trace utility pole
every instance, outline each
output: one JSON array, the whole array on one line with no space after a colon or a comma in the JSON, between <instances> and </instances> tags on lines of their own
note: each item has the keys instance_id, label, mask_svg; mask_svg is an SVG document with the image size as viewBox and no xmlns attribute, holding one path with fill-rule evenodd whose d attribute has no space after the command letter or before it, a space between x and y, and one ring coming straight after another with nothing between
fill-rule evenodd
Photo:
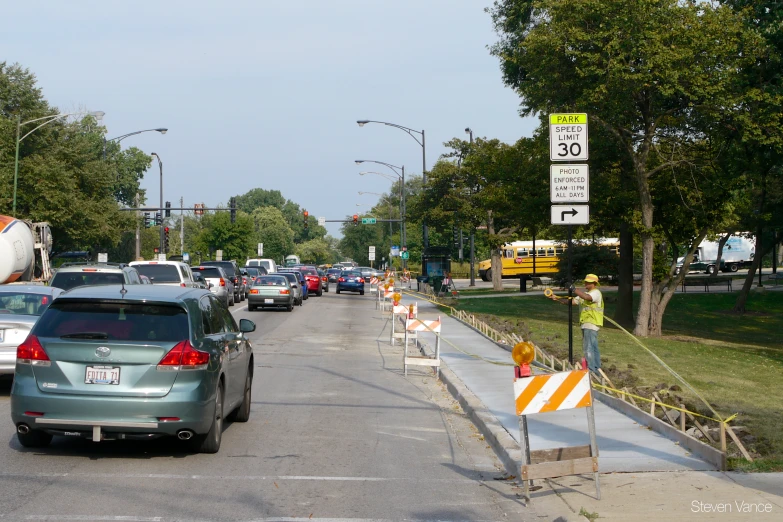
<instances>
[{"instance_id":1,"label":"utility pole","mask_svg":"<svg viewBox=\"0 0 783 522\"><path fill-rule=\"evenodd\" d=\"M139 260L141 252L140 235L140 211L136 211L137 223L136 227L135 244L135 260ZM137 192L135 200L136 207L139 208L139 193Z\"/></svg>"},{"instance_id":2,"label":"utility pole","mask_svg":"<svg viewBox=\"0 0 783 522\"><path fill-rule=\"evenodd\" d=\"M180 255L184 255L184 199L182 196L180 199L181 228L180 229Z\"/></svg>"},{"instance_id":3,"label":"utility pole","mask_svg":"<svg viewBox=\"0 0 783 522\"><path fill-rule=\"evenodd\" d=\"M469 287L475 287L475 243L475 226L471 225L470 236L470 280ZM473 131L469 128L465 128L466 133L469 133L470 139L471 149L473 144ZM471 189L471 197L472 195L472 187Z\"/></svg>"}]
</instances>

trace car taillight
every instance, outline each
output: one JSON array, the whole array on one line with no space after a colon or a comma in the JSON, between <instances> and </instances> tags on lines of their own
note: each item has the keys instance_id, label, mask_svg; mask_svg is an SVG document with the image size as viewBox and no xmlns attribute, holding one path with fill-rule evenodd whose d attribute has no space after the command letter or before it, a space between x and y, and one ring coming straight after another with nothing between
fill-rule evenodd
<instances>
[{"instance_id":1,"label":"car taillight","mask_svg":"<svg viewBox=\"0 0 783 522\"><path fill-rule=\"evenodd\" d=\"M49 358L38 339L35 335L30 334L17 348L17 364L29 364L39 366L50 366L51 362Z\"/></svg>"},{"instance_id":2,"label":"car taillight","mask_svg":"<svg viewBox=\"0 0 783 522\"><path fill-rule=\"evenodd\" d=\"M250 294L258 294L258 289L251 289L250 292Z\"/></svg>"},{"instance_id":3,"label":"car taillight","mask_svg":"<svg viewBox=\"0 0 783 522\"><path fill-rule=\"evenodd\" d=\"M208 365L210 357L208 353L201 351L195 349L188 340L184 340L173 347L161 360L157 366L158 370L172 371L187 370L199 370L206 369Z\"/></svg>"},{"instance_id":4,"label":"car taillight","mask_svg":"<svg viewBox=\"0 0 783 522\"><path fill-rule=\"evenodd\" d=\"M338 282L345 282L345 279L342 277L341 276L338 280Z\"/></svg>"},{"instance_id":5,"label":"car taillight","mask_svg":"<svg viewBox=\"0 0 783 522\"><path fill-rule=\"evenodd\" d=\"M186 284L185 283L181 283L180 286L182 287L186 287Z\"/></svg>"},{"instance_id":6,"label":"car taillight","mask_svg":"<svg viewBox=\"0 0 783 522\"><path fill-rule=\"evenodd\" d=\"M226 286L225 280L222 278L220 278L220 286L224 287L225 286Z\"/></svg>"},{"instance_id":7,"label":"car taillight","mask_svg":"<svg viewBox=\"0 0 783 522\"><path fill-rule=\"evenodd\" d=\"M246 285L247 285L247 278L243 277L243 284Z\"/></svg>"},{"instance_id":8,"label":"car taillight","mask_svg":"<svg viewBox=\"0 0 783 522\"><path fill-rule=\"evenodd\" d=\"M327 277L325 275L323 278L322 276L322 281L328 281Z\"/></svg>"},{"instance_id":9,"label":"car taillight","mask_svg":"<svg viewBox=\"0 0 783 522\"><path fill-rule=\"evenodd\" d=\"M357 282L362 283L366 282L365 281L364 278L359 278L357 281Z\"/></svg>"},{"instance_id":10,"label":"car taillight","mask_svg":"<svg viewBox=\"0 0 783 522\"><path fill-rule=\"evenodd\" d=\"M279 294L284 295L289 295L290 293L289 289L279 290Z\"/></svg>"}]
</instances>

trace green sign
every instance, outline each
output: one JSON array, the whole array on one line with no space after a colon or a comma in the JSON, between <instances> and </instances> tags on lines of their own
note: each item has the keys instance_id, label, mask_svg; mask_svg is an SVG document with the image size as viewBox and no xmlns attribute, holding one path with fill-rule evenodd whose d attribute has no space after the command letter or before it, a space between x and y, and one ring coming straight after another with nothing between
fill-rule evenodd
<instances>
[{"instance_id":1,"label":"green sign","mask_svg":"<svg viewBox=\"0 0 783 522\"><path fill-rule=\"evenodd\" d=\"M405 260L409 259L409 252L407 251L402 251L400 255L401 259Z\"/></svg>"},{"instance_id":2,"label":"green sign","mask_svg":"<svg viewBox=\"0 0 783 522\"><path fill-rule=\"evenodd\" d=\"M362 218L362 224L376 224L376 218Z\"/></svg>"}]
</instances>

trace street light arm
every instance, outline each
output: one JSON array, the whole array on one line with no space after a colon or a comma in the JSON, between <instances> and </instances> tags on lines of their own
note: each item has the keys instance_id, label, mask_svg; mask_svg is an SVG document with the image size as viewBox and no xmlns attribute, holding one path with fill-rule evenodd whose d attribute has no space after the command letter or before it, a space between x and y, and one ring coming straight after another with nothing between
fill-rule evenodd
<instances>
[{"instance_id":1,"label":"street light arm","mask_svg":"<svg viewBox=\"0 0 783 522\"><path fill-rule=\"evenodd\" d=\"M411 136L420 146L424 147L423 139L421 140L414 135L414 133L423 136L423 131L417 131L417 130L400 125L388 122L379 121L371 120L357 120L357 125L362 126L367 123L377 123L397 128L402 130Z\"/></svg>"},{"instance_id":2,"label":"street light arm","mask_svg":"<svg viewBox=\"0 0 783 522\"><path fill-rule=\"evenodd\" d=\"M386 166L393 170L395 174L399 177L402 175L397 171L404 169L404 166L400 167L401 166L396 166L388 163L374 160L355 160L355 164L360 164L365 162L378 164Z\"/></svg>"},{"instance_id":3,"label":"street light arm","mask_svg":"<svg viewBox=\"0 0 783 522\"><path fill-rule=\"evenodd\" d=\"M396 178L391 175L387 173L376 172L372 171L366 171L358 173L361 175L369 174L373 174L381 176L388 180L389 180L393 182L397 180L402 179L399 176Z\"/></svg>"},{"instance_id":4,"label":"street light arm","mask_svg":"<svg viewBox=\"0 0 783 522\"><path fill-rule=\"evenodd\" d=\"M168 129L166 128L155 128L153 129L149 129L137 131L129 133L113 138L106 140L107 142L114 141L118 142L130 136L136 135L141 133L155 131L159 132L164 135Z\"/></svg>"},{"instance_id":5,"label":"street light arm","mask_svg":"<svg viewBox=\"0 0 783 522\"><path fill-rule=\"evenodd\" d=\"M35 119L20 123L20 126L39 121L46 119L49 120L37 126L22 136L18 141L20 142L28 136L40 128L58 119L66 117L77 113L68 113L66 114L52 115L40 118Z\"/></svg>"}]
</instances>

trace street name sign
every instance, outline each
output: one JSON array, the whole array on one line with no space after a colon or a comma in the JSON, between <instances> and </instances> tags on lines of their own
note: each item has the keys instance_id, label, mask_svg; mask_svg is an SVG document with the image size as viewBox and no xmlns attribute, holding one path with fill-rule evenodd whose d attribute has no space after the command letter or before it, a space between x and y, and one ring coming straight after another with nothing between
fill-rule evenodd
<instances>
[{"instance_id":1,"label":"street name sign","mask_svg":"<svg viewBox=\"0 0 783 522\"><path fill-rule=\"evenodd\" d=\"M556 225L585 225L589 223L589 205L551 205L551 224Z\"/></svg>"},{"instance_id":2,"label":"street name sign","mask_svg":"<svg viewBox=\"0 0 783 522\"><path fill-rule=\"evenodd\" d=\"M550 161L588 161L588 126L586 113L573 113L569 114L549 114L550 143Z\"/></svg>"},{"instance_id":3,"label":"street name sign","mask_svg":"<svg viewBox=\"0 0 783 522\"><path fill-rule=\"evenodd\" d=\"M377 221L376 218L362 218L362 224L376 224Z\"/></svg>"},{"instance_id":4,"label":"street name sign","mask_svg":"<svg viewBox=\"0 0 783 522\"><path fill-rule=\"evenodd\" d=\"M569 202L589 202L589 172L588 165L584 164L554 164L550 166L550 198L552 203Z\"/></svg>"}]
</instances>

